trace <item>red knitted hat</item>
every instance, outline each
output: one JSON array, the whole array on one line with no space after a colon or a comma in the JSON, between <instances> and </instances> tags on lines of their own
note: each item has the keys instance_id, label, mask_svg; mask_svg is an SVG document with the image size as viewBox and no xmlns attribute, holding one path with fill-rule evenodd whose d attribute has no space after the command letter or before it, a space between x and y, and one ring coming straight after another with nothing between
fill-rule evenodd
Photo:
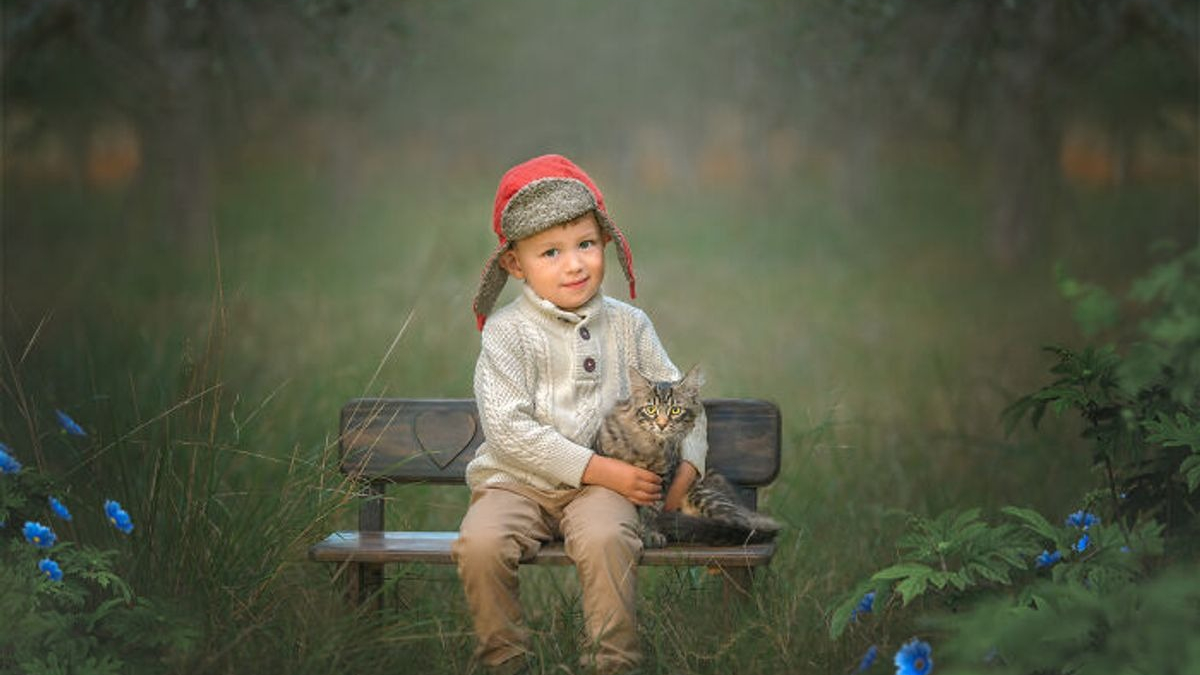
<instances>
[{"instance_id":1,"label":"red knitted hat","mask_svg":"<svg viewBox=\"0 0 1200 675\"><path fill-rule=\"evenodd\" d=\"M512 167L501 178L494 202L493 229L499 240L499 246L485 264L473 305L478 327L481 331L509 275L500 264L500 259L511 243L536 234L550 227L567 222L593 210L603 233L616 242L619 261L629 285L631 298L636 296L631 252L625 237L608 216L601 192L586 173L568 159L559 155L542 155Z\"/></svg>"}]
</instances>

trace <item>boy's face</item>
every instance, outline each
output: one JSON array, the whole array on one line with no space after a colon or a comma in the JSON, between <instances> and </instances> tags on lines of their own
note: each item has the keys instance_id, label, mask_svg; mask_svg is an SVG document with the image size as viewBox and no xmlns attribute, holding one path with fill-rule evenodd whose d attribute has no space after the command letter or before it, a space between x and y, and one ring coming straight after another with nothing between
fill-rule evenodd
<instances>
[{"instance_id":1,"label":"boy's face","mask_svg":"<svg viewBox=\"0 0 1200 675\"><path fill-rule=\"evenodd\" d=\"M511 249L501 257L501 264L510 275L526 282L536 294L565 310L575 310L590 301L598 291L604 276L604 246L606 242L592 211L573 220L547 229L535 235L516 241Z\"/></svg>"}]
</instances>

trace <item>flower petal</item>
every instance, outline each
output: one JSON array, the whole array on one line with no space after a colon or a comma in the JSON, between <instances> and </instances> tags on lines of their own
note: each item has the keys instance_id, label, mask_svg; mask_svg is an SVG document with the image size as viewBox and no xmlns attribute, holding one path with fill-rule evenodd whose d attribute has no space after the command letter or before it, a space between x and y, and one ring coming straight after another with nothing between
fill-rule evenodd
<instances>
[{"instance_id":1,"label":"flower petal","mask_svg":"<svg viewBox=\"0 0 1200 675\"><path fill-rule=\"evenodd\" d=\"M66 433L76 436L87 437L87 432L69 416L61 410L56 409L55 413L60 424Z\"/></svg>"}]
</instances>

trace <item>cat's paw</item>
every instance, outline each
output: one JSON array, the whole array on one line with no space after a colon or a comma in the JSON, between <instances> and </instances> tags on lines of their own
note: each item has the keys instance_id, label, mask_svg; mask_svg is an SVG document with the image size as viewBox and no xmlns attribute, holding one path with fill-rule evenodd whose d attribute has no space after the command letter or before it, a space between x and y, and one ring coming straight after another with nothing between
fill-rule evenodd
<instances>
[{"instance_id":1,"label":"cat's paw","mask_svg":"<svg viewBox=\"0 0 1200 675\"><path fill-rule=\"evenodd\" d=\"M668 542L667 537L661 532L654 530L644 530L642 533L642 538L645 548L653 549L654 548L662 548L666 546Z\"/></svg>"}]
</instances>

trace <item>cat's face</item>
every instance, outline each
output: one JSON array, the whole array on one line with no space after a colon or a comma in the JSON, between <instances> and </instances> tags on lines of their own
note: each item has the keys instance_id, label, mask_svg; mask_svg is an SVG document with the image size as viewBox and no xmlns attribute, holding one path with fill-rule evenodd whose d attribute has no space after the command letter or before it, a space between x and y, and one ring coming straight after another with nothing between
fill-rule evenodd
<instances>
[{"instance_id":1,"label":"cat's face","mask_svg":"<svg viewBox=\"0 0 1200 675\"><path fill-rule=\"evenodd\" d=\"M635 411L638 426L656 437L674 439L683 437L690 431L702 408L699 389L703 382L703 376L698 366L692 368L680 382L651 382L631 368L629 373L631 385L630 403Z\"/></svg>"}]
</instances>

